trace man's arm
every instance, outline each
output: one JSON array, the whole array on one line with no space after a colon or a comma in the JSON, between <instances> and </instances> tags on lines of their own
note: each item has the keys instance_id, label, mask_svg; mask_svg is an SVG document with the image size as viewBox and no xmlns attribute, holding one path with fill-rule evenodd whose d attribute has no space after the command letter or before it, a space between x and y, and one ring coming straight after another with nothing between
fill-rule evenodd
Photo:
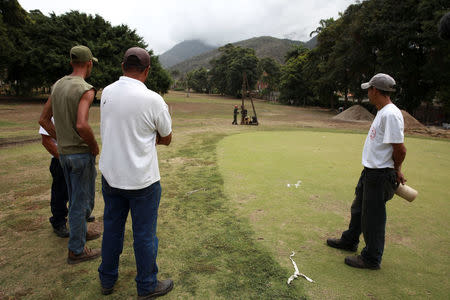
<instances>
[{"instance_id":1,"label":"man's arm","mask_svg":"<svg viewBox=\"0 0 450 300\"><path fill-rule=\"evenodd\" d=\"M164 145L168 146L171 142L172 134L172 132L168 135L165 137L161 137L159 133L157 131L156 144L159 145Z\"/></svg>"},{"instance_id":2,"label":"man's arm","mask_svg":"<svg viewBox=\"0 0 450 300\"><path fill-rule=\"evenodd\" d=\"M99 153L99 147L92 130L88 122L89 116L89 109L94 99L95 93L94 89L85 92L82 96L79 102L77 116L77 121L76 126L78 133L82 139L86 142L90 149L92 154L96 157Z\"/></svg>"},{"instance_id":3,"label":"man's arm","mask_svg":"<svg viewBox=\"0 0 450 300\"><path fill-rule=\"evenodd\" d=\"M401 167L404 160L406 156L406 148L403 143L399 143L401 144L391 144L393 148L393 154L394 168L397 173L397 182L403 184L407 181L401 171Z\"/></svg>"},{"instance_id":4,"label":"man's arm","mask_svg":"<svg viewBox=\"0 0 450 300\"><path fill-rule=\"evenodd\" d=\"M55 158L59 158L59 154L57 150L57 145L55 139L54 139L50 136L42 134L41 133L42 139L42 144L50 154L54 156Z\"/></svg>"},{"instance_id":5,"label":"man's arm","mask_svg":"<svg viewBox=\"0 0 450 300\"><path fill-rule=\"evenodd\" d=\"M51 119L53 115L52 109L51 98L50 96L45 104L39 120L39 124L50 134L50 136L56 139L56 134L55 127Z\"/></svg>"}]
</instances>

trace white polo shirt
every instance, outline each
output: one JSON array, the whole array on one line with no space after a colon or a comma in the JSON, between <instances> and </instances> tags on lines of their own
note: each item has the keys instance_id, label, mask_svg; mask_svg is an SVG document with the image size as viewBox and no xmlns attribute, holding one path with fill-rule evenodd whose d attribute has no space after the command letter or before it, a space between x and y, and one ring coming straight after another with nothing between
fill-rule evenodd
<instances>
[{"instance_id":1,"label":"white polo shirt","mask_svg":"<svg viewBox=\"0 0 450 300\"><path fill-rule=\"evenodd\" d=\"M382 168L394 168L393 151L392 143L404 143L404 120L401 111L393 104L391 103L386 105L380 110L378 112L371 126L364 145L362 156L362 163L365 167L377 169Z\"/></svg>"},{"instance_id":2,"label":"white polo shirt","mask_svg":"<svg viewBox=\"0 0 450 300\"><path fill-rule=\"evenodd\" d=\"M106 87L102 93L100 108L101 114L101 129L102 149L99 164L99 168L109 185L115 188L130 190L142 189L160 180L156 146L156 135L158 131L162 138L171 134L171 119L167 105L160 95L148 89L142 82L122 75L119 80Z\"/></svg>"}]
</instances>

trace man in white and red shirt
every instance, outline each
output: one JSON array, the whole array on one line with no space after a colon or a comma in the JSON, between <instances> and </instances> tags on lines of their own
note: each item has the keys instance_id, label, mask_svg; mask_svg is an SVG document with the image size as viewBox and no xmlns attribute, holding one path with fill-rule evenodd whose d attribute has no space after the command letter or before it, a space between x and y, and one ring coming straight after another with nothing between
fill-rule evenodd
<instances>
[{"instance_id":1,"label":"man in white and red shirt","mask_svg":"<svg viewBox=\"0 0 450 300\"><path fill-rule=\"evenodd\" d=\"M376 106L378 111L366 138L362 155L362 163L364 167L355 190L355 197L351 209L351 218L348 231L343 232L340 239L329 238L326 243L331 247L351 251L356 251L358 247L360 233L362 233L366 244L360 255L345 257L345 263L350 266L360 268L379 269L383 253L385 240L386 210L385 203L392 198L399 183L407 181L401 171L401 167L406 155L406 149L404 145L404 121L400 110L391 102L390 93L395 91L395 80L387 74L378 73L370 81L361 85L361 89L368 89L368 96L371 103Z\"/></svg>"}]
</instances>

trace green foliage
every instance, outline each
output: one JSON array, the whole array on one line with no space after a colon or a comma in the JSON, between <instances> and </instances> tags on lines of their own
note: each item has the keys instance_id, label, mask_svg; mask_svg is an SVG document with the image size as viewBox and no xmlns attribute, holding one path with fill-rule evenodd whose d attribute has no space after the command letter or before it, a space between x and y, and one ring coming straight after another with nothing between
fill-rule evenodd
<instances>
[{"instance_id":1,"label":"green foliage","mask_svg":"<svg viewBox=\"0 0 450 300\"><path fill-rule=\"evenodd\" d=\"M300 45L290 48L292 49L288 51L285 56L285 62L292 58L295 58L308 52L308 49L305 47L301 45Z\"/></svg>"},{"instance_id":2,"label":"green foliage","mask_svg":"<svg viewBox=\"0 0 450 300\"><path fill-rule=\"evenodd\" d=\"M6 75L4 71L4 70L12 59L13 47L14 47L8 36L8 31L6 25L3 21L3 18L1 14L0 17L0 80L4 79Z\"/></svg>"},{"instance_id":3,"label":"green foliage","mask_svg":"<svg viewBox=\"0 0 450 300\"><path fill-rule=\"evenodd\" d=\"M318 46L309 53L304 63L297 62L295 68L291 59L300 55L293 50L286 55L286 65L282 79L301 80L301 85L311 88L314 97L321 105L334 107L337 92L347 97L351 92L358 101L366 96L366 91L361 90L360 84L368 80L375 74L380 72L392 75L397 80L397 93L391 98L402 108L412 112L424 101L430 103L437 100L444 104L445 112L450 113L450 42L439 39L437 28L440 19L450 8L448 1L438 0L425 0L421 1L409 0L402 1L388 0L369 0L350 5L337 21L330 19L320 21L320 26L310 34L317 33ZM284 96L292 97L302 91L298 90L284 91ZM292 89L298 85L290 85L285 81L282 86ZM300 65L303 65L303 78L300 77Z\"/></svg>"},{"instance_id":4,"label":"green foliage","mask_svg":"<svg viewBox=\"0 0 450 300\"><path fill-rule=\"evenodd\" d=\"M201 93L206 92L207 94L210 90L210 83L208 77L208 72L204 67L193 70L186 75L188 87L193 89L195 91Z\"/></svg>"},{"instance_id":5,"label":"green foliage","mask_svg":"<svg viewBox=\"0 0 450 300\"><path fill-rule=\"evenodd\" d=\"M282 39L267 36L257 37L233 43L233 47L250 48L254 50L257 57L260 58L268 57L272 58L279 63L284 63L286 53L295 45L303 45L303 42L286 39ZM207 69L212 69L211 60L221 55L218 47L217 49L192 57L177 64L170 67L170 70L178 70L184 74L200 67L204 67Z\"/></svg>"},{"instance_id":6,"label":"green foliage","mask_svg":"<svg viewBox=\"0 0 450 300\"><path fill-rule=\"evenodd\" d=\"M315 30L310 33L310 37L311 37L315 34L318 34L322 32L323 30L334 22L334 19L332 18L328 18L330 19L321 19L319 22L320 26L318 26Z\"/></svg>"},{"instance_id":7,"label":"green foliage","mask_svg":"<svg viewBox=\"0 0 450 300\"><path fill-rule=\"evenodd\" d=\"M0 10L2 22L0 25L0 37L2 41L0 48L2 51L0 55L2 62L0 61L1 73L5 73L4 70L7 70L6 74L3 74L2 78L4 77L8 81L9 73L16 77L20 77L20 70L24 64L23 58L26 54L27 50L30 46L30 39L25 35L24 31L30 23L30 20L25 11L16 0L0 0ZM19 94L21 87L15 81L11 81L11 87Z\"/></svg>"},{"instance_id":8,"label":"green foliage","mask_svg":"<svg viewBox=\"0 0 450 300\"><path fill-rule=\"evenodd\" d=\"M308 54L307 50L299 55L289 58L286 63L282 68L282 73L280 81L280 102L292 105L297 105L306 104L306 100L309 94L308 81L304 74L304 68L307 61Z\"/></svg>"},{"instance_id":9,"label":"green foliage","mask_svg":"<svg viewBox=\"0 0 450 300\"><path fill-rule=\"evenodd\" d=\"M162 67L157 56L152 55L152 51L150 51L151 57L151 66L148 78L147 77L146 83L147 87L156 92L163 94L167 93L169 89L172 82L172 79L168 72L164 69Z\"/></svg>"},{"instance_id":10,"label":"green foliage","mask_svg":"<svg viewBox=\"0 0 450 300\"><path fill-rule=\"evenodd\" d=\"M227 44L219 49L221 56L211 61L212 68L210 72L211 74L211 83L212 87L217 89L219 93L234 96L239 96L241 92L243 79L243 73L245 72L248 82L249 88L252 89L255 85L259 76L258 75L258 60L253 49L247 48L236 47L231 44Z\"/></svg>"},{"instance_id":11,"label":"green foliage","mask_svg":"<svg viewBox=\"0 0 450 300\"><path fill-rule=\"evenodd\" d=\"M21 8L17 1L0 1L3 24L0 18L0 41L6 41L0 45L2 50L0 58L8 57L0 63L0 67L7 69L6 81L18 84L14 86L17 95L30 93L33 88L44 87L49 87L59 78L71 72L69 54L70 48L76 45L87 45L100 62L94 65L93 71L88 81L97 88L102 88L118 79L122 73L121 64L124 52L132 46L147 47L143 39L126 25L113 26L99 15L92 16L76 11L72 11L58 16L53 13L48 16L43 15L38 9L28 13ZM146 84L156 92L166 93L170 86L171 80L170 76L160 65L157 57L152 57L150 74ZM3 51L3 48L10 51ZM9 44L7 38L10 37Z\"/></svg>"},{"instance_id":12,"label":"green foliage","mask_svg":"<svg viewBox=\"0 0 450 300\"><path fill-rule=\"evenodd\" d=\"M280 82L281 68L279 64L272 58L268 57L261 59L258 64L258 72L260 75L260 80L263 84L267 85L263 92L268 93L278 90Z\"/></svg>"}]
</instances>

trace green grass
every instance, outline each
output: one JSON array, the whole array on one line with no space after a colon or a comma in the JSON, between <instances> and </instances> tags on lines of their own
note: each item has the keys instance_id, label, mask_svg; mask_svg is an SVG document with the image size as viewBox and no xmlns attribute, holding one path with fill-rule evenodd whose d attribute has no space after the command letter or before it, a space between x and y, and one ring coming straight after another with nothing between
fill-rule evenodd
<instances>
[{"instance_id":1,"label":"green grass","mask_svg":"<svg viewBox=\"0 0 450 300\"><path fill-rule=\"evenodd\" d=\"M229 133L216 133L215 125L208 121L176 120L174 124L175 135L172 146L159 148L163 192L159 214L158 234L160 241L158 260L161 278L172 277L175 282L175 289L165 299L228 299L243 298L247 299L302 298L302 286L286 287L285 280L290 271L281 267L270 253L253 238L254 234L247 220L237 217L234 210L230 208L228 197L223 193L223 179L218 170L216 154L216 143ZM44 148L37 142L23 146L0 149L1 160L0 165L2 180L0 184L1 199L0 226L0 298L52 299L96 299L100 297L97 269L99 260L72 266L66 264L67 239L60 239L53 234L48 223L50 178L48 167L50 159ZM119 280L116 285L116 290L110 299L134 298L136 294L134 278L136 274L132 241L131 221L127 221L124 250L120 262ZM95 214L98 218L102 215L103 203L100 192L100 184L98 175ZM89 247L99 247L101 240L88 242ZM188 196L185 194L196 189L204 189ZM98 123L93 122L94 130L98 135Z\"/></svg>"},{"instance_id":2,"label":"green grass","mask_svg":"<svg viewBox=\"0 0 450 300\"><path fill-rule=\"evenodd\" d=\"M301 287L288 289L283 280L289 273L276 263L270 253L256 242L252 230L245 219L237 218L229 205L228 199L223 192L223 180L217 166L216 159L215 144L224 136L220 134L204 134L187 140L182 147L163 158L161 168L169 171L162 182L167 190L166 201L160 212L162 219L161 232L167 237L163 242L170 245L161 264L169 268L174 274L182 274L179 278L175 278L179 288L178 295L182 297L236 299L234 298L261 299L286 298L297 299L301 296ZM169 262L167 258L180 257ZM187 195L191 191L200 190L200 191Z\"/></svg>"},{"instance_id":3,"label":"green grass","mask_svg":"<svg viewBox=\"0 0 450 300\"><path fill-rule=\"evenodd\" d=\"M0 127L10 127L18 125L18 124L11 122L4 121L0 120Z\"/></svg>"},{"instance_id":4,"label":"green grass","mask_svg":"<svg viewBox=\"0 0 450 300\"><path fill-rule=\"evenodd\" d=\"M405 172L411 184L421 192L419 198L411 204L399 199L391 200L388 206L388 242L381 272L367 274L383 285L380 290L374 288L370 278L343 266L344 253L324 247L324 239L341 231L347 224L352 193L361 168L359 163L366 125L328 123L332 113L322 109L289 107L260 102L255 102L261 126L231 126L233 105L240 100L194 94L189 99L178 93L166 95L165 99L172 108L174 138L170 147L158 147L163 192L160 206L158 224L160 278L173 277L176 287L165 299L300 299L307 295L315 299L338 298L409 298L411 294L419 298L438 298L448 294L448 235L444 229L449 226L445 217L448 211L445 167L448 168L448 142L422 139L407 139L408 153ZM97 269L100 259L73 266L66 264L67 240L55 236L48 221L50 193L49 156L38 140L0 148L0 299L101 299ZM24 141L30 136L37 136L37 122L43 105L18 103L0 105L0 139ZM136 297L134 256L130 218L126 226L124 248L120 262L119 277L114 293L107 299L132 299ZM288 257L292 249L297 252L295 259L301 271L318 282L313 285L300 278L287 287L286 280L294 271ZM97 177L95 215L102 222L103 205L99 172ZM90 112L90 124L99 140L99 107L93 106ZM299 189L286 189L285 184L300 180L304 181ZM101 239L88 242L89 247L100 247ZM352 287L352 280L358 280L358 288ZM411 265L411 258L417 258L417 265ZM414 144L424 152L414 151ZM223 165L225 157L231 161Z\"/></svg>"},{"instance_id":5,"label":"green grass","mask_svg":"<svg viewBox=\"0 0 450 300\"><path fill-rule=\"evenodd\" d=\"M448 276L450 236L448 232L449 222L448 216L450 193L447 185L450 163L449 142L441 141L406 138L408 152L403 169L409 184L419 191L419 197L411 204L396 196L387 205L388 219L385 251L381 271L368 271L349 268L342 263L347 253L325 246L326 237L338 236L348 225L351 203L354 196L354 189L361 171L361 152L366 135L328 132L284 131L280 132L261 132L236 135L226 138L219 143L219 165L225 181L225 192L232 200L239 216L249 219L261 244L273 254L281 265L294 271L288 255L293 251L297 253L294 259L303 273L316 280L315 284L305 284L306 294L315 299L326 299L407 298L411 297L441 299L448 297L450 290ZM288 183L292 184L302 180L300 187L287 187ZM295 280L293 285L304 284ZM363 240L359 249L363 248Z\"/></svg>"}]
</instances>

